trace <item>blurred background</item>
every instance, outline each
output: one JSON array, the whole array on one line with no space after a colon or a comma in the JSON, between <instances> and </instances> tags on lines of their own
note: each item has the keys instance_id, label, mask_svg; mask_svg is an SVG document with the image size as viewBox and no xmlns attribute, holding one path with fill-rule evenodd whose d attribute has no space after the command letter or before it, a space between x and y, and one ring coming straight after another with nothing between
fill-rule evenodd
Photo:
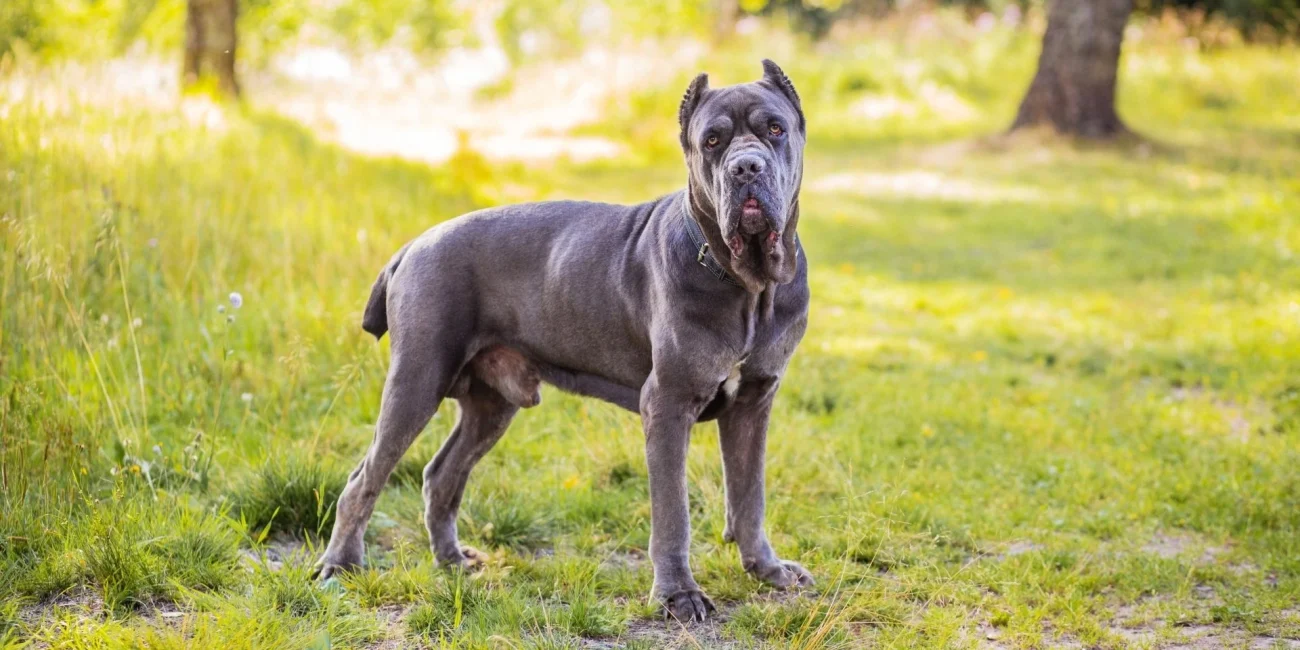
<instances>
[{"instance_id":1,"label":"blurred background","mask_svg":"<svg viewBox=\"0 0 1300 650\"><path fill-rule=\"evenodd\" d=\"M659 94L676 94L687 74L706 67L734 81L750 78L755 56L770 56L798 72L802 91L817 103L816 129L831 129L837 138L946 137L993 132L1015 124L1049 123L1078 134L1105 137L1123 126L1109 109L1120 41L1137 53L1126 60L1134 110L1181 101L1187 89L1172 77L1211 61L1225 50L1266 51L1268 46L1289 42L1300 28L1300 5L1290 0L1156 0L1062 3L1051 35L1044 82L1018 115L1049 18L1040 1L817 0L679 0L671 2L382 0L202 0L9 0L0 11L0 48L9 70L42 67L32 77L61 79L85 102L163 105L176 102L184 89L244 100L308 126L312 131L358 152L442 162L463 146L495 159L538 160L560 157L584 160L619 156L633 143L637 155L670 147L671 113L646 110ZM37 79L9 77L8 94L41 93ZM1221 98L1240 98L1239 78L1216 88ZM1089 114L1063 117L1084 104Z\"/></svg>"},{"instance_id":2,"label":"blurred background","mask_svg":"<svg viewBox=\"0 0 1300 650\"><path fill-rule=\"evenodd\" d=\"M1300 203L1300 3L1295 0L671 0L663 3L570 0L0 0L0 648L28 647L802 647L1296 647L1300 636ZM420 471L456 420L445 406L392 477L367 535L368 569L347 579L344 592L322 591L308 578L346 474L369 442L389 357L358 325L373 276L397 248L434 224L481 207L562 197L637 203L684 186L676 108L690 78L706 70L714 87L759 79L763 57L780 63L801 93L809 130L800 227L814 293L809 329L778 398L769 445L769 526L777 551L810 567L821 586L801 599L760 590L722 539L722 478L713 426L696 427L689 466L697 577L722 610L718 621L688 630L663 624L649 601L649 516L640 425L636 416L548 389L471 478L460 524L463 541L491 551L490 565L470 582L433 571L421 520Z\"/></svg>"}]
</instances>

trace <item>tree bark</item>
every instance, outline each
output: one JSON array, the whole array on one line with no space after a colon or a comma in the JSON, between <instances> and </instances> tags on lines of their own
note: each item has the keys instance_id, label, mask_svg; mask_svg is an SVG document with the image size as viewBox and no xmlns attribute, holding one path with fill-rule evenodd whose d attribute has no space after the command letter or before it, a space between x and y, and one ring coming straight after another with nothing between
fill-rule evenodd
<instances>
[{"instance_id":1,"label":"tree bark","mask_svg":"<svg viewBox=\"0 0 1300 650\"><path fill-rule=\"evenodd\" d=\"M229 97L238 97L240 90L235 71L237 0L187 0L186 34L183 64L183 85L192 86L208 75L215 76L219 93Z\"/></svg>"},{"instance_id":2,"label":"tree bark","mask_svg":"<svg viewBox=\"0 0 1300 650\"><path fill-rule=\"evenodd\" d=\"M713 34L715 42L720 43L734 36L736 27L741 15L740 0L715 0L715 9L716 13Z\"/></svg>"},{"instance_id":3,"label":"tree bark","mask_svg":"<svg viewBox=\"0 0 1300 650\"><path fill-rule=\"evenodd\" d=\"M1127 133L1128 129L1116 112L1115 102L1118 67L1124 30L1133 7L1133 0L1051 0L1048 9L1048 20L1036 74L1019 108L1012 130L1027 126L1050 125L1059 133L1089 138L1107 138Z\"/></svg>"}]
</instances>

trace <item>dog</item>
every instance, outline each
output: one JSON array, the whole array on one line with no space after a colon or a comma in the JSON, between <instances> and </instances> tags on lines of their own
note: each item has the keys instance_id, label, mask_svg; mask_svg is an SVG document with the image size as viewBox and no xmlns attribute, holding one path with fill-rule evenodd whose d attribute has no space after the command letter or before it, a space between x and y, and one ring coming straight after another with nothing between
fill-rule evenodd
<instances>
[{"instance_id":1,"label":"dog","mask_svg":"<svg viewBox=\"0 0 1300 650\"><path fill-rule=\"evenodd\" d=\"M394 467L446 397L457 400L461 412L455 428L424 471L425 524L439 565L468 566L482 558L458 542L456 520L471 468L498 442L518 410L539 404L541 382L572 393L601 399L640 414L643 422L651 504L653 591L665 613L681 621L702 621L716 608L691 575L686 457L691 427L697 422L718 420L726 490L725 540L737 543L745 571L781 589L812 585L810 572L775 555L764 529L764 463L769 414L783 374L806 329L809 300L806 257L797 236L806 126L799 95L781 67L765 59L760 81L712 89L705 73L691 81L679 108L680 140L689 174L686 189L636 206L564 201L533 203L481 210L438 225L404 246L378 274L361 325L376 337L391 335L391 358L374 439L339 498L332 535L316 571L322 581L363 562L363 534L377 497Z\"/></svg>"}]
</instances>

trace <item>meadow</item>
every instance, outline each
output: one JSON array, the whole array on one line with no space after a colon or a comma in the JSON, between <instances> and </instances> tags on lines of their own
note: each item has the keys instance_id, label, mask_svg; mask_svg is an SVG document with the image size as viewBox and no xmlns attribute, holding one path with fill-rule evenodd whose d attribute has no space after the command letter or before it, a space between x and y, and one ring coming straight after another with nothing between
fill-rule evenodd
<instances>
[{"instance_id":1,"label":"meadow","mask_svg":"<svg viewBox=\"0 0 1300 650\"><path fill-rule=\"evenodd\" d=\"M675 107L688 76L609 102L602 120L578 130L627 144L624 156L592 162L504 163L465 149L441 165L356 155L252 100L199 122L182 108L82 101L39 67L9 69L49 93L0 92L0 648L663 648L777 648L1300 647L1300 100L1295 47L1236 46L1202 51L1177 41L1132 40L1121 73L1120 112L1142 137L1105 145L1061 141L1046 134L1001 135L1034 68L1035 36L999 29L920 42L871 38L819 49L759 34L703 57L716 85L753 79L761 55L779 60L801 91L810 125L801 225L814 296L809 330L777 399L768 451L768 527L778 552L809 567L819 584L804 594L773 593L743 573L735 548L723 542L722 474L714 425L696 427L689 460L695 575L721 611L716 622L686 627L659 619L649 596L649 508L640 424L633 414L545 389L542 407L525 412L472 476L460 525L463 541L492 553L483 571L459 575L434 568L421 521L420 470L454 423L455 407L445 406L393 475L367 532L367 568L326 589L309 579L346 473L370 443L388 352L358 327L373 276L398 246L435 223L490 204L564 197L636 202L676 189L685 180L676 139Z\"/></svg>"}]
</instances>

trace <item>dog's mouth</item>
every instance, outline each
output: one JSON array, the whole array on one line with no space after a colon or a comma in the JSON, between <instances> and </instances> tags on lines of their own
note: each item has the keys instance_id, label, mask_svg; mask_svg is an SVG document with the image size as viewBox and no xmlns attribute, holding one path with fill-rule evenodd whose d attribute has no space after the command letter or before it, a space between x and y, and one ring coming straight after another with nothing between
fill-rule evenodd
<instances>
[{"instance_id":1,"label":"dog's mouth","mask_svg":"<svg viewBox=\"0 0 1300 650\"><path fill-rule=\"evenodd\" d=\"M749 285L755 285L786 281L784 270L787 266L783 227L785 220L774 210L774 206L780 204L762 186L751 185L739 189L739 196L731 209L731 218L724 233L724 240L731 256L730 265L732 273Z\"/></svg>"},{"instance_id":2,"label":"dog's mouth","mask_svg":"<svg viewBox=\"0 0 1300 650\"><path fill-rule=\"evenodd\" d=\"M770 265L780 263L782 254L780 232L765 225L755 232L746 232L742 229L732 233L727 240L733 263L737 270L743 269L755 276L764 276L768 275L765 271Z\"/></svg>"}]
</instances>

